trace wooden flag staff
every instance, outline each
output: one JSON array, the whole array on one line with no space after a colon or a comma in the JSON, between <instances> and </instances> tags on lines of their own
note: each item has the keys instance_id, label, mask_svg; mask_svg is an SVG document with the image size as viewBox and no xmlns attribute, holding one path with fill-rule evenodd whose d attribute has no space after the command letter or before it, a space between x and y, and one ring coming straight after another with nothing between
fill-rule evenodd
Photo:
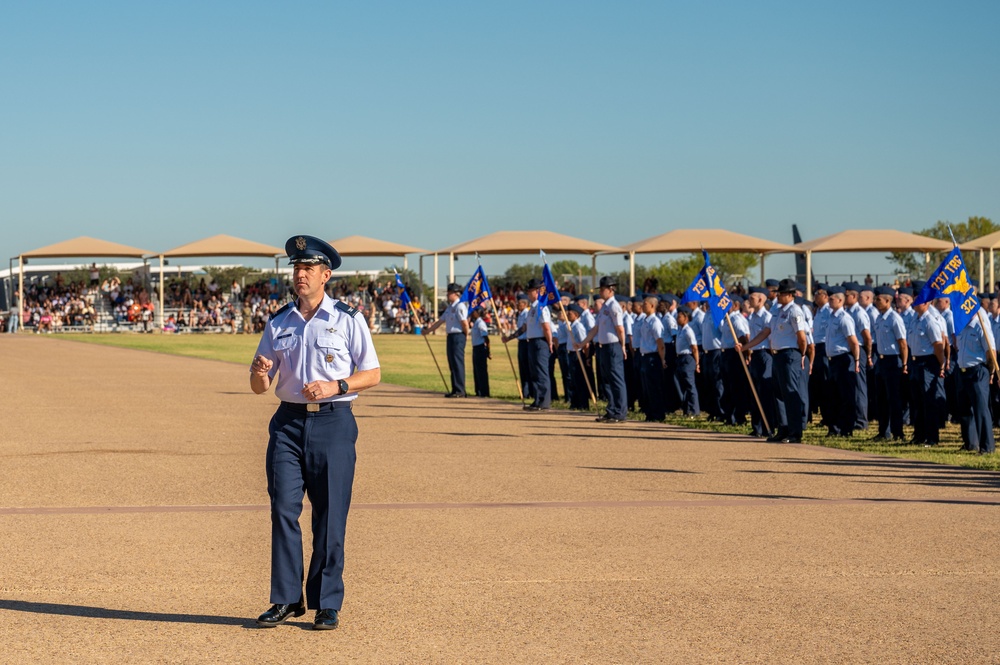
<instances>
[{"instance_id":1,"label":"wooden flag staff","mask_svg":"<svg viewBox=\"0 0 1000 665\"><path fill-rule=\"evenodd\" d=\"M525 405L525 401L521 384L521 382L518 376L507 344L501 344L505 349L515 381L517 389L523 407ZM501 320L491 293L489 300L494 317L495 318L498 330L502 336L506 334L501 325Z\"/></svg>"},{"instance_id":2,"label":"wooden flag staff","mask_svg":"<svg viewBox=\"0 0 1000 665\"><path fill-rule=\"evenodd\" d=\"M569 343L573 344L575 354L577 358L587 387L591 402L594 404L595 411L599 416L599 406L591 385L589 379L588 373L581 354L580 350L575 348L575 342L573 341L571 328L569 334ZM570 326L564 304L560 298L559 305L566 325Z\"/></svg>"},{"instance_id":3,"label":"wooden flag staff","mask_svg":"<svg viewBox=\"0 0 1000 665\"><path fill-rule=\"evenodd\" d=\"M428 336L421 334L425 341L439 373L446 392L449 392L449 387L429 341ZM423 328L423 323L411 300L409 303L410 310L418 325L419 325Z\"/></svg>"},{"instance_id":4,"label":"wooden flag staff","mask_svg":"<svg viewBox=\"0 0 1000 665\"><path fill-rule=\"evenodd\" d=\"M740 363L743 368L749 384L762 420L769 435L773 432L770 427L759 397L748 368L748 363L744 361L744 357L742 352L738 352L740 359ZM730 312L726 312L726 320L734 340L738 343L738 337L734 327L730 318Z\"/></svg>"}]
</instances>

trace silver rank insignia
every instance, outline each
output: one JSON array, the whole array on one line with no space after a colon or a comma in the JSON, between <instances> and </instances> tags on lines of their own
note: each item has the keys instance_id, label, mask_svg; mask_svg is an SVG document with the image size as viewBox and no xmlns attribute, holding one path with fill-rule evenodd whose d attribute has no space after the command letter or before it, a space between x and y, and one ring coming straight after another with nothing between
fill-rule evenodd
<instances>
[{"instance_id":1,"label":"silver rank insignia","mask_svg":"<svg viewBox=\"0 0 1000 665\"><path fill-rule=\"evenodd\" d=\"M332 334L337 332L335 327L331 327L326 329L326 332Z\"/></svg>"}]
</instances>

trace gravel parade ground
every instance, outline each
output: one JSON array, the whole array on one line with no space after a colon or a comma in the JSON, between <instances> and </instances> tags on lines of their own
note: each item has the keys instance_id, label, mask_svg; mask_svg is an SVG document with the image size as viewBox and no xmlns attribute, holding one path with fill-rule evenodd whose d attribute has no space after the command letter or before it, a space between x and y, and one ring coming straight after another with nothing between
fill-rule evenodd
<instances>
[{"instance_id":1,"label":"gravel parade ground","mask_svg":"<svg viewBox=\"0 0 1000 665\"><path fill-rule=\"evenodd\" d=\"M355 409L361 433L346 551L346 598L338 631L311 631L312 611L275 629L257 629L254 619L269 606L270 527L264 470L267 423L277 403L273 395L252 395L244 365L19 335L0 337L0 379L7 395L0 431L0 558L0 662L161 663L361 662L372 663L996 663L1000 646L994 620L1000 595L1000 474L802 445L767 444L747 437L636 423L598 425L591 415L561 411L525 413L518 404L489 399L444 400L440 394L385 384L360 396ZM301 520L308 539L308 505Z\"/></svg>"}]
</instances>

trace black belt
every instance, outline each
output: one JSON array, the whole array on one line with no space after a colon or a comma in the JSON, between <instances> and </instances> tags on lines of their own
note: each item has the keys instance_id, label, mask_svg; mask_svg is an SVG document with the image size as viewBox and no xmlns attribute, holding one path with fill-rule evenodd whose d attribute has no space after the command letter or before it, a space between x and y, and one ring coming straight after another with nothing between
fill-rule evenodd
<instances>
[{"instance_id":1,"label":"black belt","mask_svg":"<svg viewBox=\"0 0 1000 665\"><path fill-rule=\"evenodd\" d=\"M775 355L779 353L790 352L794 351L801 354L801 351L797 348L786 348L774 350L771 351L772 354Z\"/></svg>"},{"instance_id":2,"label":"black belt","mask_svg":"<svg viewBox=\"0 0 1000 665\"><path fill-rule=\"evenodd\" d=\"M291 410L298 413L310 413L330 411L343 408L352 409L353 400L341 400L333 402L317 402L303 403L281 402L281 407Z\"/></svg>"},{"instance_id":3,"label":"black belt","mask_svg":"<svg viewBox=\"0 0 1000 665\"><path fill-rule=\"evenodd\" d=\"M446 334L451 335L465 335L465 333L461 332L449 332Z\"/></svg>"},{"instance_id":4,"label":"black belt","mask_svg":"<svg viewBox=\"0 0 1000 665\"><path fill-rule=\"evenodd\" d=\"M880 354L878 355L879 359L890 358L898 358L900 354Z\"/></svg>"},{"instance_id":5,"label":"black belt","mask_svg":"<svg viewBox=\"0 0 1000 665\"><path fill-rule=\"evenodd\" d=\"M528 341L542 340L546 339L543 337L537 337L533 338L528 338Z\"/></svg>"}]
</instances>

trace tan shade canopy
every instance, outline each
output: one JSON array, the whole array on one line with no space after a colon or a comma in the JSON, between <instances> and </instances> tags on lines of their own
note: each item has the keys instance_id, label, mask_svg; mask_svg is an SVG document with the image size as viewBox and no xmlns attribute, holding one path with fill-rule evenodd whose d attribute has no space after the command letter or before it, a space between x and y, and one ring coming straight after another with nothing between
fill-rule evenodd
<instances>
[{"instance_id":1,"label":"tan shade canopy","mask_svg":"<svg viewBox=\"0 0 1000 665\"><path fill-rule=\"evenodd\" d=\"M794 251L792 246L721 229L678 229L624 246L623 250L639 253L676 253L699 252L702 248L710 252L744 252L761 253Z\"/></svg>"},{"instance_id":2,"label":"tan shade canopy","mask_svg":"<svg viewBox=\"0 0 1000 665\"><path fill-rule=\"evenodd\" d=\"M979 250L1000 249L1000 231L998 231L969 241L959 246L963 250Z\"/></svg>"},{"instance_id":3,"label":"tan shade canopy","mask_svg":"<svg viewBox=\"0 0 1000 665\"><path fill-rule=\"evenodd\" d=\"M427 253L426 250L388 241L384 241L356 235L352 235L341 239L329 241L341 256L402 256L413 253Z\"/></svg>"},{"instance_id":4,"label":"tan shade canopy","mask_svg":"<svg viewBox=\"0 0 1000 665\"><path fill-rule=\"evenodd\" d=\"M257 256L273 258L277 255L285 255L284 249L260 243L227 235L220 234L180 246L162 253L166 257L209 257L232 256Z\"/></svg>"},{"instance_id":5,"label":"tan shade canopy","mask_svg":"<svg viewBox=\"0 0 1000 665\"><path fill-rule=\"evenodd\" d=\"M849 230L796 244L793 249L797 252L856 252L879 251L925 252L948 251L954 247L952 243L912 233L895 230Z\"/></svg>"},{"instance_id":6,"label":"tan shade canopy","mask_svg":"<svg viewBox=\"0 0 1000 665\"><path fill-rule=\"evenodd\" d=\"M153 254L153 252L108 241L83 236L51 245L20 254L24 258L67 258L90 257L117 257L140 258L144 256Z\"/></svg>"},{"instance_id":7,"label":"tan shade canopy","mask_svg":"<svg viewBox=\"0 0 1000 665\"><path fill-rule=\"evenodd\" d=\"M621 248L576 238L549 231L501 231L438 251L439 254L472 254L477 252L481 254L532 254L540 250L555 254L596 254L604 252L621 252Z\"/></svg>"}]
</instances>

